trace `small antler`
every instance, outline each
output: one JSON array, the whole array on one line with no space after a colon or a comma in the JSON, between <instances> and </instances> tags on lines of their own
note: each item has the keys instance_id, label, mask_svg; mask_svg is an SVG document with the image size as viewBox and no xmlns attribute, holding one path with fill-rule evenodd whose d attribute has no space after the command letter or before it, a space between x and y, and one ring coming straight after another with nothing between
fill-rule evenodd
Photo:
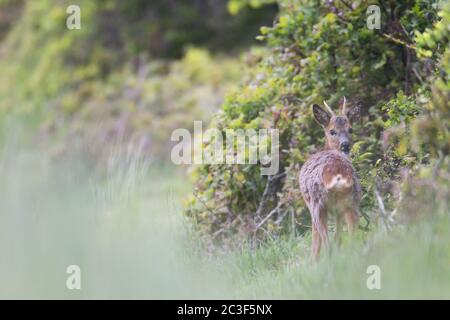
<instances>
[{"instance_id":1,"label":"small antler","mask_svg":"<svg viewBox=\"0 0 450 320\"><path fill-rule=\"evenodd\" d=\"M334 112L333 111L328 104L324 101L323 102L326 107L328 111L331 115L331 116L335 116Z\"/></svg>"},{"instance_id":2,"label":"small antler","mask_svg":"<svg viewBox=\"0 0 450 320\"><path fill-rule=\"evenodd\" d=\"M347 97L343 96L343 102L341 106L340 111L341 115L344 115L345 117L346 113L346 98Z\"/></svg>"}]
</instances>

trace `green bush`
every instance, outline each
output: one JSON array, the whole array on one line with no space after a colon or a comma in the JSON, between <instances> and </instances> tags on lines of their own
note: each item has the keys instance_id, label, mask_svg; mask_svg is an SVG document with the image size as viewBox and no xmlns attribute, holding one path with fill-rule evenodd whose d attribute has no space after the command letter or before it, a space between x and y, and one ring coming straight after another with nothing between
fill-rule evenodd
<instances>
[{"instance_id":1,"label":"green bush","mask_svg":"<svg viewBox=\"0 0 450 320\"><path fill-rule=\"evenodd\" d=\"M429 29L434 27L448 32L448 21L438 16L439 1L406 0L387 3L383 1L303 1L279 1L280 11L279 18L272 27L263 27L258 38L267 42L265 58L251 71L251 80L242 84L239 91L226 99L214 125L221 129L230 128L275 128L280 130L280 177L272 180L260 175L260 165L202 165L193 173L196 186L194 195L189 201L187 212L206 239L221 242L244 238L263 239L289 232L303 232L308 229L308 215L298 192L297 178L298 170L309 154L320 149L323 144L323 130L313 121L310 106L325 100L334 107L343 95L361 112L361 119L354 127L353 161L361 180L364 193L361 210L368 221L373 221L376 209L375 188L380 191L388 209L393 209L399 200L400 179L404 168L417 169L417 165L431 163L430 147L421 143L414 148L410 123L428 113L435 75L445 71L441 58L445 36L434 36L434 43L437 48L431 56L423 46ZM381 30L369 30L366 25L366 11L369 4L377 4L381 9ZM437 82L447 96L438 99L448 109L448 74ZM444 136L438 138L439 144L436 148L442 150L448 142L448 127L440 131ZM255 227L275 208L275 212L260 229ZM263 192L267 187L270 191L267 198L262 199ZM255 214L262 203L262 215ZM433 134L423 135L432 140Z\"/></svg>"},{"instance_id":2,"label":"green bush","mask_svg":"<svg viewBox=\"0 0 450 320\"><path fill-rule=\"evenodd\" d=\"M25 122L33 137L42 142L56 147L58 155L84 148L94 164L102 163L112 147L127 148L130 143L141 145L147 155L160 160L167 159L171 133L174 128L182 127L191 128L193 119L208 120L219 104L226 90L241 77L242 64L239 57L240 48L255 41L254 36L263 21L269 21L276 12L275 6L244 10L235 16L228 15L226 3L214 1L147 1L137 0L129 1L107 0L95 1L81 0L77 2L81 10L81 30L66 29L67 8L72 2L68 0L44 0L40 1L2 1L0 11L6 16L15 12L17 21L5 25L5 38L1 43L2 59L0 63L0 119L14 115Z\"/></svg>"},{"instance_id":3,"label":"green bush","mask_svg":"<svg viewBox=\"0 0 450 320\"><path fill-rule=\"evenodd\" d=\"M209 121L212 115L218 108L225 94L241 78L244 65L239 59L220 56L212 56L206 49L190 48L182 59L169 63L164 63L156 61L148 62L144 59L136 66L130 65L114 72L104 81L89 82L61 97L59 104L68 113L72 113L70 122L62 124L56 131L65 132L63 142L58 145L57 154L76 153L81 150L74 148L74 142L67 146L66 141L78 141L83 152L92 159L92 165L102 167L112 150L117 153L126 153L130 148L135 151L139 150L143 156L155 161L169 161L171 148L170 139L172 131L178 128L192 130L194 120Z\"/></svg>"}]
</instances>

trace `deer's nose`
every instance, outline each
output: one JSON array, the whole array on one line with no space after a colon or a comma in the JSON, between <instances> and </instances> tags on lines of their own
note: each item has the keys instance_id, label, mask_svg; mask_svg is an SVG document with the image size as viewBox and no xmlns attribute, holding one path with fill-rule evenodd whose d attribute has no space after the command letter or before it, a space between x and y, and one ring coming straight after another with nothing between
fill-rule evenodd
<instances>
[{"instance_id":1,"label":"deer's nose","mask_svg":"<svg viewBox=\"0 0 450 320\"><path fill-rule=\"evenodd\" d=\"M350 149L350 143L348 142L343 142L340 147L341 151L347 154L349 153Z\"/></svg>"}]
</instances>

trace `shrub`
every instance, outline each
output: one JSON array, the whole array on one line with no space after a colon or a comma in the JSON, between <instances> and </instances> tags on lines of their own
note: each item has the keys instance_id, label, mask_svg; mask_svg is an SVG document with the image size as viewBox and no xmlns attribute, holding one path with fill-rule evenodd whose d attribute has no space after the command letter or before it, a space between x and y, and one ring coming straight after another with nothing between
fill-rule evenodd
<instances>
[{"instance_id":1,"label":"shrub","mask_svg":"<svg viewBox=\"0 0 450 320\"><path fill-rule=\"evenodd\" d=\"M166 159L171 130L180 126L190 128L194 119L208 119L222 99L225 91L240 78L242 66L238 56L240 48L254 42L253 36L262 22L270 20L277 10L275 6L243 10L235 16L228 15L226 3L211 1L178 0L132 1L107 0L95 1L81 0L77 2L81 10L81 30L66 30L66 7L74 3L67 0L15 1L0 1L0 15L17 14L17 21L13 24L5 23L4 34L0 34L2 57L0 64L0 119L14 115L25 121L35 139L50 145L56 140L58 155L80 148L86 148L94 165L104 162L107 146L127 147L128 143L141 145L146 154L160 160ZM36 130L41 133L36 139ZM220 53L226 49L228 55Z\"/></svg>"},{"instance_id":2,"label":"shrub","mask_svg":"<svg viewBox=\"0 0 450 320\"><path fill-rule=\"evenodd\" d=\"M189 201L187 212L206 239L222 243L244 238L263 239L291 232L303 232L308 229L308 214L297 191L298 170L309 154L321 148L323 141L323 131L313 122L310 106L324 100L334 106L343 95L361 112L361 120L354 128L356 142L352 148L353 161L361 180L364 192L362 210L368 222L376 209L375 189L379 189L389 209L394 207L402 168L412 168L422 163L429 163L429 146L412 147L410 123L427 113L431 92L430 79L444 70L440 61L442 37L435 37L434 43L439 49L431 57L421 44L432 26L448 30L448 22L438 18L438 1L409 0L386 3L382 1L304 1L279 1L280 11L279 17L272 27L263 27L258 38L267 42L267 51L264 58L251 72L249 81L242 84L239 91L227 98L214 124L221 130L228 128L275 128L280 130L280 170L275 180L260 175L261 165L203 165L195 169L196 188L193 196ZM369 30L366 25L366 11L369 4L377 4L381 9L381 30ZM439 137L440 144L436 148L441 150L448 141ZM262 226L258 226L268 214L273 214ZM448 108L448 100L443 97L438 99ZM448 137L448 126L443 137ZM448 94L448 86L443 90ZM262 205L264 210L257 210Z\"/></svg>"}]
</instances>

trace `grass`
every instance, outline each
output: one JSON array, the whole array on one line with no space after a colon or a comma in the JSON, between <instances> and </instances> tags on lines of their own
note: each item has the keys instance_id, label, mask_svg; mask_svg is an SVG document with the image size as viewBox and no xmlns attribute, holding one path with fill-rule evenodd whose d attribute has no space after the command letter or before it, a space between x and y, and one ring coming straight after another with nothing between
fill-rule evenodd
<instances>
[{"instance_id":1,"label":"grass","mask_svg":"<svg viewBox=\"0 0 450 320\"><path fill-rule=\"evenodd\" d=\"M179 217L181 195L188 193L189 187L178 174L156 168L137 170L131 167L144 165L135 162L119 171L116 166L104 180L85 173L71 162L66 166L56 168L44 152L19 151L6 148L10 153L0 155L0 191L2 198L0 205L0 298L184 298L219 297L226 283L221 284L221 279L204 268L201 262L191 259L186 249L186 233ZM77 265L81 267L82 290L67 290L66 285L66 268L70 265Z\"/></svg>"},{"instance_id":2,"label":"grass","mask_svg":"<svg viewBox=\"0 0 450 320\"><path fill-rule=\"evenodd\" d=\"M447 231L450 220L446 217L432 222L416 226L406 232L390 235L376 233L369 235L367 240L351 244L347 243L343 248L333 253L331 257L324 257L318 265L310 265L307 254L308 249L305 245L310 239L297 239L277 240L254 252L246 252L234 255L232 260L237 266L234 273L241 297L262 298L306 299L450 299L450 258L450 237ZM381 273L381 290L369 290L366 284L369 275L366 271L371 264L379 266Z\"/></svg>"},{"instance_id":3,"label":"grass","mask_svg":"<svg viewBox=\"0 0 450 320\"><path fill-rule=\"evenodd\" d=\"M324 258L316 265L311 264L309 258L310 238L308 234L300 237L288 236L266 243L257 249L243 248L210 258L198 251L198 245L188 232L182 213L182 198L192 190L184 175L172 168L152 166L132 157L116 158L109 165L106 178L99 178L82 168L76 158L62 166L55 166L45 152L27 149L4 143L0 155L0 258L0 298L67 298L71 299L88 298L185 298L198 299L245 298L330 299L431 298L450 298L450 220L447 213L437 214L406 229L399 229L389 234L380 229L376 229L351 241L345 239L343 247ZM74 264L81 267L82 290L67 290L66 285L66 267ZM381 271L381 290L369 290L365 284L369 276L366 272L369 265L378 265Z\"/></svg>"}]
</instances>

